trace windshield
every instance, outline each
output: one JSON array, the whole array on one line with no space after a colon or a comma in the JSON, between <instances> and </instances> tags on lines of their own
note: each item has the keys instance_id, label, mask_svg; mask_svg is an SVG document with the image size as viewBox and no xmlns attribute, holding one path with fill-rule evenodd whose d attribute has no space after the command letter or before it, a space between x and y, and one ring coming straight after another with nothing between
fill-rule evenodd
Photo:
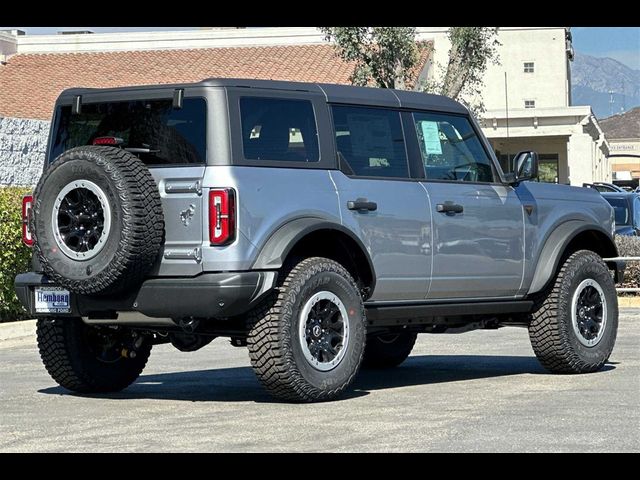
<instances>
[{"instance_id":1,"label":"windshield","mask_svg":"<svg viewBox=\"0 0 640 480\"><path fill-rule=\"evenodd\" d=\"M630 225L630 218L628 204L626 200L622 198L605 198L610 203L614 210L615 216L615 225Z\"/></svg>"},{"instance_id":2,"label":"windshield","mask_svg":"<svg viewBox=\"0 0 640 480\"><path fill-rule=\"evenodd\" d=\"M203 98L186 98L181 109L173 108L172 100L144 100L82 104L81 114L72 114L70 106L63 106L58 108L49 162L65 151L78 146L91 145L99 137L115 137L122 140L121 147L127 149L138 156L147 165L185 164L205 164L206 152L206 105Z\"/></svg>"}]
</instances>

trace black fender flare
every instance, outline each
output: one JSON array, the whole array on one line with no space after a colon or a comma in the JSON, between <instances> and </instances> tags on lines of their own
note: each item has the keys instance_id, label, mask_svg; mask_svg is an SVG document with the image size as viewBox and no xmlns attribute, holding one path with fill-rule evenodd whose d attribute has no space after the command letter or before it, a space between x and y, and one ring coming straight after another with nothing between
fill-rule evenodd
<instances>
[{"instance_id":1,"label":"black fender flare","mask_svg":"<svg viewBox=\"0 0 640 480\"><path fill-rule=\"evenodd\" d=\"M273 233L262 247L258 255L251 268L255 270L272 270L281 268L287 256L298 242L310 233L320 230L331 230L340 232L346 235L354 241L359 247L366 259L372 276L372 283L369 290L373 292L376 281L375 270L370 255L361 239L351 230L340 224L328 221L320 218L308 217L293 220L286 223L280 227Z\"/></svg>"},{"instance_id":2,"label":"black fender flare","mask_svg":"<svg viewBox=\"0 0 640 480\"><path fill-rule=\"evenodd\" d=\"M612 247L614 252L618 252L614 242L610 238L610 233L605 230L601 227L592 223L588 223L582 220L569 220L557 226L548 237L538 257L535 271L528 292L530 294L541 291L551 279L557 269L561 258L567 247L574 238L581 233L587 231L597 231L603 234L611 244L606 247Z\"/></svg>"}]
</instances>

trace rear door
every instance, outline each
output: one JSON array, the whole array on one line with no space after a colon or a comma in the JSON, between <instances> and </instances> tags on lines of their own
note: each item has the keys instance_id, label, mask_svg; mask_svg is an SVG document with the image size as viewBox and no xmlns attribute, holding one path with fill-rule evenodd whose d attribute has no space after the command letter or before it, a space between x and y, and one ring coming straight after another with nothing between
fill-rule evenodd
<instances>
[{"instance_id":1,"label":"rear door","mask_svg":"<svg viewBox=\"0 0 640 480\"><path fill-rule=\"evenodd\" d=\"M61 105L57 109L55 134L51 144L50 158L54 159L64 151L77 146L94 144L95 138L114 137L119 145L141 159L149 169L158 186L162 202L165 222L165 242L161 260L152 271L150 275L194 275L202 272L203 212L202 178L204 174L206 161L206 102L203 97L186 94L181 106L173 107L173 89L156 89L158 90L102 92L83 95L80 113L72 112L71 106Z\"/></svg>"},{"instance_id":2,"label":"rear door","mask_svg":"<svg viewBox=\"0 0 640 480\"><path fill-rule=\"evenodd\" d=\"M422 300L428 292L431 266L431 213L427 196L422 186L410 176L400 113L395 109L342 105L333 105L332 110L337 150L343 170L331 173L339 194L343 223L359 235L369 252L374 266L377 281L371 301Z\"/></svg>"}]
</instances>

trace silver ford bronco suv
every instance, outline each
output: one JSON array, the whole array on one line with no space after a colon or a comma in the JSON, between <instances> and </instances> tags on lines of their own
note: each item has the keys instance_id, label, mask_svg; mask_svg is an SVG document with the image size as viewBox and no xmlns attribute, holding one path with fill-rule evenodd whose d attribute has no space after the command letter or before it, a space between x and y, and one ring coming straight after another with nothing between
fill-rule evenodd
<instances>
[{"instance_id":1,"label":"silver ford bronco suv","mask_svg":"<svg viewBox=\"0 0 640 480\"><path fill-rule=\"evenodd\" d=\"M218 337L229 337L233 346L247 346L255 374L270 393L284 400L309 402L336 398L350 385L360 368L395 368L409 356L418 333L442 333L516 326L528 327L533 350L544 367L555 374L597 372L609 358L616 339L618 312L615 284L623 275L624 264L616 261L613 210L596 190L537 182L537 154L522 151L505 172L474 119L462 105L445 97L413 92L334 85L234 79L209 79L199 83L106 89L72 89L62 92L55 106L44 172L33 194L23 199L24 241L33 246L32 272L16 276L16 292L29 313L37 318L37 340L42 360L51 377L64 388L83 393L110 392L126 388L141 374L154 344L170 343L181 351L195 351Z\"/></svg>"}]
</instances>

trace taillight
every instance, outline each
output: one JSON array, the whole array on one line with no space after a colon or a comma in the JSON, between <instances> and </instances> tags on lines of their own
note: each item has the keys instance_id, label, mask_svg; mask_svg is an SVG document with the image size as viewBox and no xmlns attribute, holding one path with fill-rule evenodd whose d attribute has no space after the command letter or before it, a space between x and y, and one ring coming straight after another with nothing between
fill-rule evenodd
<instances>
[{"instance_id":1,"label":"taillight","mask_svg":"<svg viewBox=\"0 0 640 480\"><path fill-rule=\"evenodd\" d=\"M209 237L211 245L224 245L230 243L234 240L236 227L235 222L236 218L235 191L230 188L214 189L209 192Z\"/></svg>"},{"instance_id":2,"label":"taillight","mask_svg":"<svg viewBox=\"0 0 640 480\"><path fill-rule=\"evenodd\" d=\"M104 137L98 137L93 140L93 145L99 145L116 146L120 145L124 143L124 141L122 138L110 136L106 136Z\"/></svg>"},{"instance_id":3,"label":"taillight","mask_svg":"<svg viewBox=\"0 0 640 480\"><path fill-rule=\"evenodd\" d=\"M29 229L29 217L32 209L33 201L33 195L24 195L22 201L22 239L24 244L32 248L34 242L31 233Z\"/></svg>"}]
</instances>

